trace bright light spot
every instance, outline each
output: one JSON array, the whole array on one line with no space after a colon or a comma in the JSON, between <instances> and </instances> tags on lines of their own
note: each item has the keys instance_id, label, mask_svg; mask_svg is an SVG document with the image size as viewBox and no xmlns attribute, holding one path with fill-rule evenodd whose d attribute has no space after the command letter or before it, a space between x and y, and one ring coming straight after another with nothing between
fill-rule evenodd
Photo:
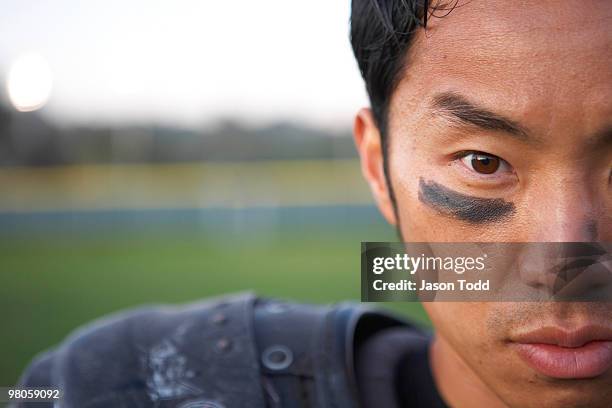
<instances>
[{"instance_id":1,"label":"bright light spot","mask_svg":"<svg viewBox=\"0 0 612 408\"><path fill-rule=\"evenodd\" d=\"M37 54L27 54L19 57L12 65L7 76L7 88L10 101L17 110L23 112L33 111L38 109L45 105L49 98L52 88L53 79L51 70L49 65L45 58Z\"/></svg>"}]
</instances>

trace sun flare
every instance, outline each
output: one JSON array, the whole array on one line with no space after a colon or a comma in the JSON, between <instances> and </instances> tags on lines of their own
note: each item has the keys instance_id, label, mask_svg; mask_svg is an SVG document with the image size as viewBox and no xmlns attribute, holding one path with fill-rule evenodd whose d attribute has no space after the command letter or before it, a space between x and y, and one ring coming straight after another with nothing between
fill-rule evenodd
<instances>
[{"instance_id":1,"label":"sun flare","mask_svg":"<svg viewBox=\"0 0 612 408\"><path fill-rule=\"evenodd\" d=\"M38 54L27 54L19 57L12 63L7 78L7 89L9 98L13 106L20 112L27 112L39 109L45 105L49 98L51 93L53 80L51 68L45 58Z\"/></svg>"}]
</instances>

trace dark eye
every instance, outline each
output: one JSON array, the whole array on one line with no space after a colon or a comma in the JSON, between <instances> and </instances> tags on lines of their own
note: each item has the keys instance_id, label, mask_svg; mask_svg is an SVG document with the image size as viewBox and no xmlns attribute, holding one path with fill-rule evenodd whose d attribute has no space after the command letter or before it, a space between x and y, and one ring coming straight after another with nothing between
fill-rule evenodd
<instances>
[{"instance_id":1,"label":"dark eye","mask_svg":"<svg viewBox=\"0 0 612 408\"><path fill-rule=\"evenodd\" d=\"M470 169L480 174L493 174L501 170L506 170L510 167L504 160L496 156L484 153L475 152L471 152L461 157L461 161Z\"/></svg>"}]
</instances>

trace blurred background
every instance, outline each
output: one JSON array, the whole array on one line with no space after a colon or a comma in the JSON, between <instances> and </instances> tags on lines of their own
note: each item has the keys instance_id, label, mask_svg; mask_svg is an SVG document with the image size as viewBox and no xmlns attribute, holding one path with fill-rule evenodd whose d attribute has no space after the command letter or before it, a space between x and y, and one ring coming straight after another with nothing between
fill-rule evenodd
<instances>
[{"instance_id":1,"label":"blurred background","mask_svg":"<svg viewBox=\"0 0 612 408\"><path fill-rule=\"evenodd\" d=\"M215 2L194 0L156 1L4 0L0 14L0 305L4 318L1 340L0 386L13 385L26 364L37 353L60 342L72 329L102 314L145 303L180 303L214 295L251 289L262 295L319 303L360 298L360 242L397 240L376 209L361 175L351 136L352 115L368 101L348 42L349 1L285 0ZM428 324L418 304L380 304Z\"/></svg>"}]
</instances>

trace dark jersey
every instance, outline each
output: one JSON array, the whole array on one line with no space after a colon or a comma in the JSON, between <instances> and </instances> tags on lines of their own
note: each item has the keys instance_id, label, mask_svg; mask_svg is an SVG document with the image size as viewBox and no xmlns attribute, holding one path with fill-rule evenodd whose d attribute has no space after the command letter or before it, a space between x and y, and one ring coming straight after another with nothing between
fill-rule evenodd
<instances>
[{"instance_id":1,"label":"dark jersey","mask_svg":"<svg viewBox=\"0 0 612 408\"><path fill-rule=\"evenodd\" d=\"M406 321L388 312L353 302L342 302L327 306L289 302L256 296L252 291L214 298L184 306L153 306L120 313L92 323L76 331L56 348L37 357L26 370L20 381L19 387L48 387L62 389L63 395L60 406L66 408L135 407L221 408L240 407L280 407L295 408L318 407L443 407L430 372L428 360L429 335ZM19 407L44 407L52 404L22 403Z\"/></svg>"}]
</instances>

